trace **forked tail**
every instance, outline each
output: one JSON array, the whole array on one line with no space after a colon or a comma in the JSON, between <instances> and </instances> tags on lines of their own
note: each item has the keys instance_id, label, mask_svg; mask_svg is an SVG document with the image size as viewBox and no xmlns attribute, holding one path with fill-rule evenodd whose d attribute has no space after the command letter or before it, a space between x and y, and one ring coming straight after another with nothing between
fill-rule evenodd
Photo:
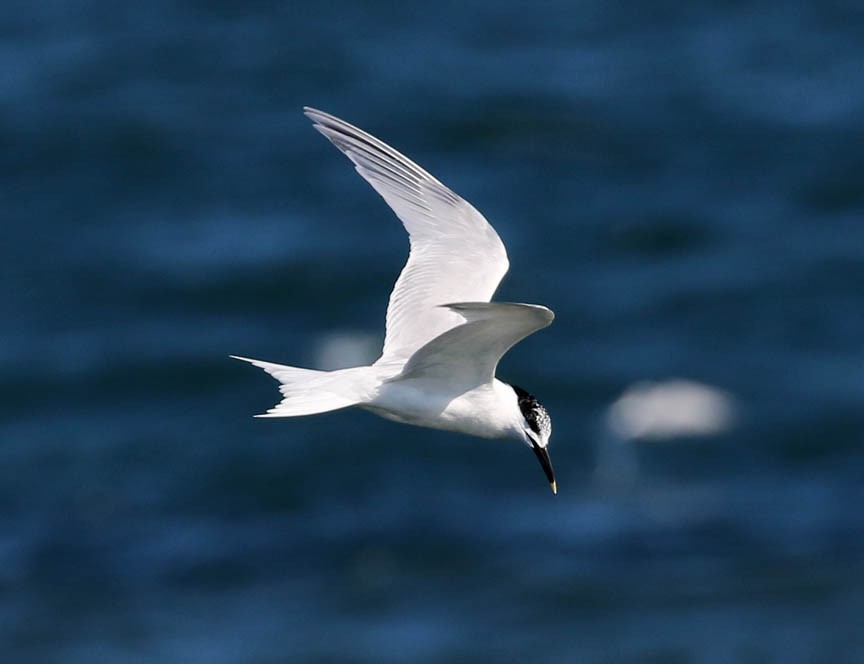
<instances>
[{"instance_id":1,"label":"forked tail","mask_svg":"<svg viewBox=\"0 0 864 664\"><path fill-rule=\"evenodd\" d=\"M262 369L278 380L281 384L279 388L283 396L283 400L265 413L255 417L289 417L321 413L361 404L368 400L371 391L375 385L374 375L371 367L360 367L331 371L322 371L299 368L236 356L230 357L244 361Z\"/></svg>"}]
</instances>

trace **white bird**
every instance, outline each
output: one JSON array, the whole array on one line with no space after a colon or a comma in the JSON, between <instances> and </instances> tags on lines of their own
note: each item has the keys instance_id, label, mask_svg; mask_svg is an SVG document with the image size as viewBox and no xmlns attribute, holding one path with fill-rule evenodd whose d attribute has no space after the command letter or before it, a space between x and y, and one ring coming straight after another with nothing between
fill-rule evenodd
<instances>
[{"instance_id":1,"label":"white bird","mask_svg":"<svg viewBox=\"0 0 864 664\"><path fill-rule=\"evenodd\" d=\"M474 207L404 155L369 134L332 115L308 107L303 110L317 129L353 162L358 173L386 200L409 234L410 254L391 294L386 316L386 334L381 357L371 365L332 371L317 371L234 356L266 371L281 383L282 402L258 417L293 417L357 406L394 421L482 437L520 440L534 450L554 493L558 490L547 448L551 432L551 420L545 408L527 391L494 378L500 358L519 341L550 324L555 314L544 306L490 301L509 265L505 247L494 229Z\"/></svg>"}]
</instances>

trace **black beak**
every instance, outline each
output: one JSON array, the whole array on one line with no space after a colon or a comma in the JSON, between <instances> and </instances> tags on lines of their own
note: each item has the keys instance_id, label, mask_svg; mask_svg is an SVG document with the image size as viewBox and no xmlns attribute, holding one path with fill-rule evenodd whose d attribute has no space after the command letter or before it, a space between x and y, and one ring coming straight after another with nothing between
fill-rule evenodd
<instances>
[{"instance_id":1,"label":"black beak","mask_svg":"<svg viewBox=\"0 0 864 664\"><path fill-rule=\"evenodd\" d=\"M546 475L553 493L557 494L557 486L551 461L547 450L532 439L531 441L533 449Z\"/></svg>"}]
</instances>

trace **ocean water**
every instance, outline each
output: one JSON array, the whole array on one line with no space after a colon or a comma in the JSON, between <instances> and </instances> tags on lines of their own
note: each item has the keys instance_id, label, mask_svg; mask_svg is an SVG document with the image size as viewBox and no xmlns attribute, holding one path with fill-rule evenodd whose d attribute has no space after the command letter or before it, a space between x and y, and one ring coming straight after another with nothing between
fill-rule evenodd
<instances>
[{"instance_id":1,"label":"ocean water","mask_svg":"<svg viewBox=\"0 0 864 664\"><path fill-rule=\"evenodd\" d=\"M0 650L6 663L433 663L501 662L837 664L864 662L864 149L863 14L858 2L564 2L314 3L162 1L124 5L102 1L8 2L0 5L0 279ZM267 375L227 358L235 354L329 369L362 361L381 344L386 298L407 253L405 234L386 206L301 114L307 104L346 118L398 147L478 207L498 228L512 259L498 299L545 303L558 313L554 325L520 344L501 364L499 375L535 393L551 412L559 495L552 496L532 454L517 444L404 427L356 410L282 421L252 420L279 397Z\"/></svg>"}]
</instances>

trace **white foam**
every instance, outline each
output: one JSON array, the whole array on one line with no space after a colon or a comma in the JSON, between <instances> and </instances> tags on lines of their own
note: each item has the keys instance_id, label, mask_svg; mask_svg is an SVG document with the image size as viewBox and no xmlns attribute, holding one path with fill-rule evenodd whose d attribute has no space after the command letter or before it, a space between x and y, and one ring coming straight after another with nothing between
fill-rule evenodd
<instances>
[{"instance_id":1,"label":"white foam","mask_svg":"<svg viewBox=\"0 0 864 664\"><path fill-rule=\"evenodd\" d=\"M680 437L692 437L716 435L730 429L736 418L735 401L731 394L719 388L689 380L676 378L660 382L639 382L629 387L609 408L606 414L606 423L613 433L625 440L665 440Z\"/></svg>"},{"instance_id":2,"label":"white foam","mask_svg":"<svg viewBox=\"0 0 864 664\"><path fill-rule=\"evenodd\" d=\"M316 368L323 370L333 370L351 367L370 365L380 356L381 344L377 335L346 331L327 334L320 342L316 350Z\"/></svg>"}]
</instances>

